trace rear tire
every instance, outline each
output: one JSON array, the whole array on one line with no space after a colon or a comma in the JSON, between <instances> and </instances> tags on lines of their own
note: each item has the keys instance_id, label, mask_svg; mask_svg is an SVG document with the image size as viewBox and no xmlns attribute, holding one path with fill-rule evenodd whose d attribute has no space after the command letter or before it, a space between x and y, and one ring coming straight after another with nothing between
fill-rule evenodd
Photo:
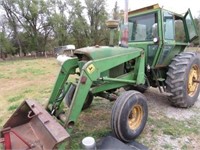
<instances>
[{"instance_id":1,"label":"rear tire","mask_svg":"<svg viewBox=\"0 0 200 150\"><path fill-rule=\"evenodd\" d=\"M132 89L138 91L142 93L146 93L145 92L148 88L149 87L145 84L143 85L136 85L132 86Z\"/></svg>"},{"instance_id":2,"label":"rear tire","mask_svg":"<svg viewBox=\"0 0 200 150\"><path fill-rule=\"evenodd\" d=\"M86 99L82 108L82 110L84 110L90 107L91 104L93 100L93 96L92 92L89 91L88 95L87 95Z\"/></svg>"},{"instance_id":3,"label":"rear tire","mask_svg":"<svg viewBox=\"0 0 200 150\"><path fill-rule=\"evenodd\" d=\"M143 93L147 92L145 91L148 90L149 86L148 87L147 83L144 84L136 85L137 84L133 85L128 85L123 88L127 91L132 90L138 91L142 93Z\"/></svg>"},{"instance_id":4,"label":"rear tire","mask_svg":"<svg viewBox=\"0 0 200 150\"><path fill-rule=\"evenodd\" d=\"M178 55L174 58L169 66L169 69L167 73L166 86L167 84L167 92L172 93L172 96L169 96L168 98L172 105L178 107L186 108L190 107L194 104L198 97L200 90L200 86L198 82L196 81L200 81L200 60L197 54L196 53L188 52L183 52Z\"/></svg>"},{"instance_id":5,"label":"rear tire","mask_svg":"<svg viewBox=\"0 0 200 150\"><path fill-rule=\"evenodd\" d=\"M65 104L69 107L70 107L72 100L74 94L76 89L76 85L72 85L72 87L73 88L69 89L69 93L67 93L64 99L65 99ZM82 110L84 110L88 108L89 108L89 107L91 104L93 100L93 95L91 91L90 90L87 96L83 105Z\"/></svg>"},{"instance_id":6,"label":"rear tire","mask_svg":"<svg viewBox=\"0 0 200 150\"><path fill-rule=\"evenodd\" d=\"M148 109L146 101L146 97L142 94L136 91L131 90L133 91L127 91L121 94L117 99L114 105L113 104L111 119L111 126L112 130L117 138L125 142L129 142L131 141L140 135L144 128L147 120L148 113Z\"/></svg>"}]
</instances>

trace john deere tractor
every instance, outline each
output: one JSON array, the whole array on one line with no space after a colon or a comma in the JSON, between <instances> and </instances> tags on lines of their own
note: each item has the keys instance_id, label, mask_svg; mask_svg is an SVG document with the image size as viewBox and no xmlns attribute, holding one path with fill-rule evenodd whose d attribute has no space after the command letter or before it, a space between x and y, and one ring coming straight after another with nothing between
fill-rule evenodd
<instances>
[{"instance_id":1,"label":"john deere tractor","mask_svg":"<svg viewBox=\"0 0 200 150\"><path fill-rule=\"evenodd\" d=\"M58 120L61 125L66 129L68 133L72 133L72 130L81 112L90 106L95 96L102 97L111 100L116 100L112 108L111 121L111 127L113 132L117 138L125 142L129 142L139 136L145 126L148 115L147 98L140 92L144 92L149 86L158 87L160 91L168 96L169 101L173 106L186 108L190 107L194 104L198 97L200 89L200 60L196 52L184 52L185 48L197 37L197 33L193 19L189 9L183 16L161 8L157 4L151 6L128 12L128 46L124 46L121 42L119 46L95 46L78 49L74 51L74 57L67 57L63 62L46 109L49 114ZM42 113L38 113L39 109L32 111L38 106L31 101L26 101L9 120L4 126L4 128L12 127L12 130L23 124L30 122L36 117L40 117ZM112 29L116 27L116 21L108 22L108 26ZM116 90L123 87L125 90L119 97L116 93ZM55 145L64 140L70 135L66 135L50 148L55 148ZM69 79L69 75L74 75L76 81L72 83ZM42 117L46 121L41 121L40 125L48 125L49 121ZM52 131L52 128L47 130L49 132L56 132L56 128ZM14 120L20 120L24 120L17 124ZM120 25L123 35L123 24ZM42 142L43 147L47 146L45 142ZM40 139L45 140L44 135ZM43 130L48 127L42 127ZM59 134L50 134L54 136Z\"/></svg>"}]
</instances>

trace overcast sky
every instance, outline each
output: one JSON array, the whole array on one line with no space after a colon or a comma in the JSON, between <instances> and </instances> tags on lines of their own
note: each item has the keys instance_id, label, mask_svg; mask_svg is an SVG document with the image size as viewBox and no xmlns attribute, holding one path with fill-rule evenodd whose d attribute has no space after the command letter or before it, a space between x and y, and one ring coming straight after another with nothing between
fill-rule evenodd
<instances>
[{"instance_id":1,"label":"overcast sky","mask_svg":"<svg viewBox=\"0 0 200 150\"><path fill-rule=\"evenodd\" d=\"M151 5L156 4L158 3L160 7L164 7L164 8L172 11L178 13L185 13L190 7L193 17L198 17L200 13L200 5L198 4L198 0L128 0L129 6L128 8L131 10L132 10L140 8ZM120 6L120 9L124 9L124 6L125 0L108 0L106 1L108 5L108 9L114 7L116 1L118 2L118 6Z\"/></svg>"}]
</instances>

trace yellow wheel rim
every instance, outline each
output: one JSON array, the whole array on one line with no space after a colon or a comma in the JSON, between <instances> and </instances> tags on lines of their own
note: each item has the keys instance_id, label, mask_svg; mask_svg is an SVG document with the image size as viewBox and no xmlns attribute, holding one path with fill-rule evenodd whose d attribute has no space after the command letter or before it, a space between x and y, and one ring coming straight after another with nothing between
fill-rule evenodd
<instances>
[{"instance_id":1,"label":"yellow wheel rim","mask_svg":"<svg viewBox=\"0 0 200 150\"><path fill-rule=\"evenodd\" d=\"M194 96L198 88L200 79L200 67L199 69L198 65L194 64L196 65L193 65L189 73L188 80L187 91L189 96L192 96L190 97Z\"/></svg>"},{"instance_id":2,"label":"yellow wheel rim","mask_svg":"<svg viewBox=\"0 0 200 150\"><path fill-rule=\"evenodd\" d=\"M128 120L128 124L131 130L135 130L136 129L141 125L143 114L142 107L139 105L135 105L134 107L133 105L131 112L129 113Z\"/></svg>"}]
</instances>

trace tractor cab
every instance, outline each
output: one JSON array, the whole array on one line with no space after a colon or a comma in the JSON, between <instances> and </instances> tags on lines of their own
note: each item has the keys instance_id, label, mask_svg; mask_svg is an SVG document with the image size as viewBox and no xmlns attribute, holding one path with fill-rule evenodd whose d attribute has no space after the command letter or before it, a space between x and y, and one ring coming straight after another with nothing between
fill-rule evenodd
<instances>
[{"instance_id":1,"label":"tractor cab","mask_svg":"<svg viewBox=\"0 0 200 150\"><path fill-rule=\"evenodd\" d=\"M150 6L144 8L128 12L128 28L129 32L128 37L128 47L136 47L141 48L145 51L146 57L145 64L150 66L152 68L157 68L164 67L168 66L174 56L178 54L184 50L187 45L197 37L197 31L191 14L190 9L183 15L177 14L159 7L158 4Z\"/></svg>"}]
</instances>

